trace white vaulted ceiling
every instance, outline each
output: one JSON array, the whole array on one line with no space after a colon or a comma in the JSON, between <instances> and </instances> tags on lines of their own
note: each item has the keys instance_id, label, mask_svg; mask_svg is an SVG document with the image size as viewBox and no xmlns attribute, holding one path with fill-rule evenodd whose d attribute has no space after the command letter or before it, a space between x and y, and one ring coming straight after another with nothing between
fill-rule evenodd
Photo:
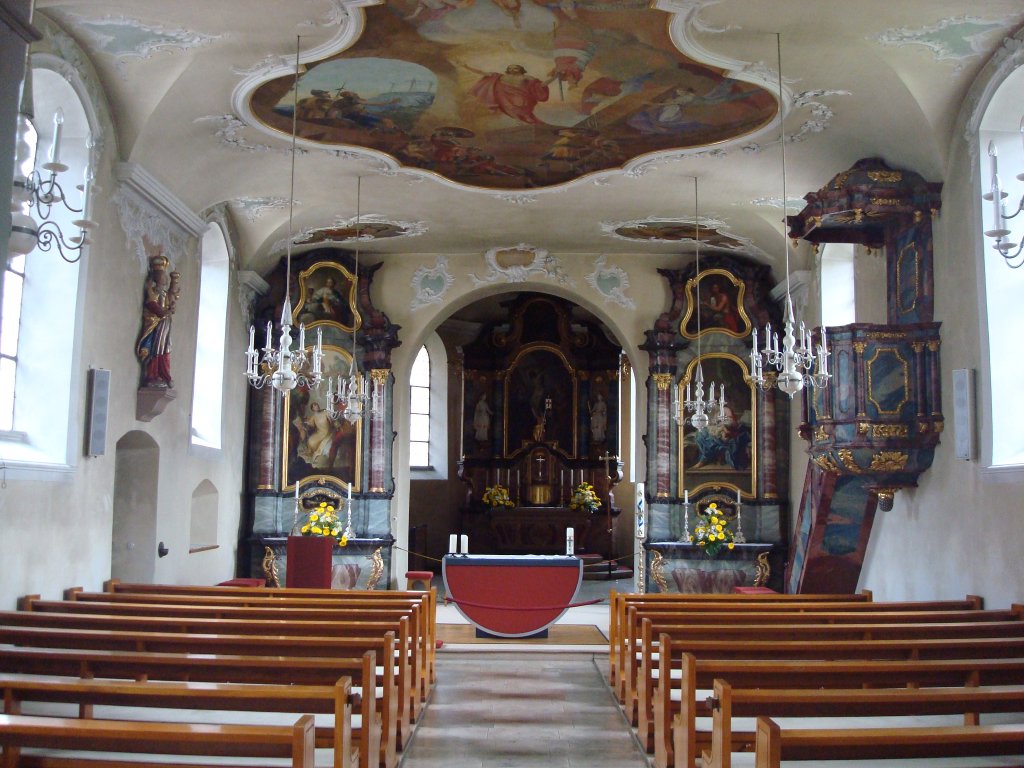
<instances>
[{"instance_id":1,"label":"white vaulted ceiling","mask_svg":"<svg viewBox=\"0 0 1024 768\"><path fill-rule=\"evenodd\" d=\"M295 232L334 228L319 236L346 243L356 209L356 179L361 176L361 215L384 236L363 243L363 250L386 260L407 253L483 253L490 248L525 243L558 255L606 253L636 257L692 250L685 232L665 230L666 238L614 236L616 226L630 222L693 223L693 176L699 177L702 225L716 228L724 246L779 266L782 256L782 185L775 33L781 33L788 188L791 214L801 207L800 198L865 156L882 156L891 166L917 171L930 181L942 181L956 121L974 74L1024 21L1022 0L849 0L659 0L649 9L634 0L387 0L386 4L333 0L38 0L36 10L56 22L89 54L114 117L118 158L139 163L197 212L229 202L241 239L241 267L264 273L276 262L288 230L289 135L263 125L251 95L263 85L291 76L297 34L306 70L331 57L343 62L371 50L382 79L414 65L437 75L430 106L395 128L380 122L305 123L296 165ZM568 161L580 176L557 184L504 172L461 177L435 156L417 169L409 158L455 119L475 130L445 135L480 152L517 146L520 172L531 150L539 167L543 142L561 137L592 161ZM579 82L554 79L534 125L487 105L470 91L481 73L523 61L541 79L544 59L554 64L580 29L592 35L586 55L578 54ZM747 103L707 95L671 102L671 87L682 70L641 27L655 17L684 59L762 95ZM617 72L620 106L636 97L632 113L623 106L614 136L608 110L585 116L579 103ZM404 150L392 154L358 146L359 130ZM715 134L710 127L758 124L733 136ZM642 105L656 124L636 130ZM378 95L376 103L385 115L397 102ZM344 81L338 87L358 91L364 81Z\"/></svg>"}]
</instances>

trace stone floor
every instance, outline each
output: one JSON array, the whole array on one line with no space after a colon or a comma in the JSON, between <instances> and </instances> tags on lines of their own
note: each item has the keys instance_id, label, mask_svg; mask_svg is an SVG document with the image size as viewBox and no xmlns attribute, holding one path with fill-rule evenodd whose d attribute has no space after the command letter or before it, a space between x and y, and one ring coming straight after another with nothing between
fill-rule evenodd
<instances>
[{"instance_id":1,"label":"stone floor","mask_svg":"<svg viewBox=\"0 0 1024 768\"><path fill-rule=\"evenodd\" d=\"M494 652L437 654L437 682L431 698L402 757L401 768L567 768L581 766L589 768L648 768L647 760L607 686L599 664L607 665L607 655Z\"/></svg>"}]
</instances>

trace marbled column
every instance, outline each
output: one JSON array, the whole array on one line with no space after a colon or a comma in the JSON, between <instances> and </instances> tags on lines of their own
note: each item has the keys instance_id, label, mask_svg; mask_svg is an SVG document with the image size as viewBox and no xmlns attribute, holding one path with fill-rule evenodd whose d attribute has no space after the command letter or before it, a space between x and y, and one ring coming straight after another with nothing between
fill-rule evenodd
<instances>
[{"instance_id":1,"label":"marbled column","mask_svg":"<svg viewBox=\"0 0 1024 768\"><path fill-rule=\"evenodd\" d=\"M372 391L380 390L384 401L380 414L372 413L369 427L370 437L370 465L368 475L367 489L372 493L385 493L385 422L390 412L386 404L391 400L387 397L390 369L373 369L371 373Z\"/></svg>"},{"instance_id":2,"label":"marbled column","mask_svg":"<svg viewBox=\"0 0 1024 768\"><path fill-rule=\"evenodd\" d=\"M671 494L672 446L671 431L673 424L670 412L671 399L670 390L674 383L671 375L666 373L652 374L652 380L655 385L655 399L657 433L655 437L655 485L657 498L666 498Z\"/></svg>"}]
</instances>

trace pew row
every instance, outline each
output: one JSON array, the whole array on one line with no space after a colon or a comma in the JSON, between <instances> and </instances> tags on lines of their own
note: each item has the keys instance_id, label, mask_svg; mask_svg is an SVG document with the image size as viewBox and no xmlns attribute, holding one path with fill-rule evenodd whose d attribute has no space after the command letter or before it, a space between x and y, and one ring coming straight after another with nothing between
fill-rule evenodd
<instances>
[{"instance_id":1,"label":"pew row","mask_svg":"<svg viewBox=\"0 0 1024 768\"><path fill-rule=\"evenodd\" d=\"M2 768L24 767L73 768L84 763L74 752L108 752L159 755L198 755L212 757L232 757L289 758L292 768L315 768L314 719L307 713L290 726L223 725L99 720L0 714L0 743L3 747ZM154 765L149 761L121 759L106 755L101 763L109 768ZM25 755L23 749L46 749L47 757ZM196 766L224 766L222 761L212 760ZM73 752L64 758L49 754L53 750Z\"/></svg>"},{"instance_id":2,"label":"pew row","mask_svg":"<svg viewBox=\"0 0 1024 768\"><path fill-rule=\"evenodd\" d=\"M657 768L691 768L711 739L711 732L697 730L697 718L713 715L707 699L700 693L711 690L716 679L726 679L733 687L774 689L806 689L819 694L829 689L856 688L913 688L1011 685L1024 687L1024 659L967 659L902 661L850 660L722 659L697 657L684 651L680 659L681 677L671 680L671 687L659 684L656 690L654 722L655 740L654 763ZM661 680L667 680L667 660L663 658L659 661L666 667Z\"/></svg>"},{"instance_id":3,"label":"pew row","mask_svg":"<svg viewBox=\"0 0 1024 768\"><path fill-rule=\"evenodd\" d=\"M334 659L357 657L371 650L376 659L395 659L395 637L393 631L379 637L300 636L274 636L138 632L110 630L35 627L0 626L0 642L13 646L54 649L107 650L123 653L142 652L173 654L213 654L217 655L303 657ZM407 694L395 672L404 666L385 663L376 668L376 674L363 684L360 694L374 691L381 723L380 749L381 763L389 767L394 765L396 752L404 744L410 732L410 724L400 718L399 700Z\"/></svg>"},{"instance_id":4,"label":"pew row","mask_svg":"<svg viewBox=\"0 0 1024 768\"><path fill-rule=\"evenodd\" d=\"M291 685L324 687L343 675L352 681L351 697L350 740L360 768L393 767L398 760L394 748L381 742L381 718L375 696L362 696L355 692L357 683L360 689L375 685L375 655L370 650L358 658L307 658L149 653L96 650L66 650L7 647L0 652L0 673L46 677L54 675L87 680L101 678L111 681L173 681L242 684L253 686L276 684L285 679Z\"/></svg>"},{"instance_id":5,"label":"pew row","mask_svg":"<svg viewBox=\"0 0 1024 768\"><path fill-rule=\"evenodd\" d=\"M937 647L941 642L989 642L1010 643L1010 647L1024 648L1024 621L1002 621L892 624L886 623L832 624L738 624L716 625L688 624L657 624L646 618L641 621L640 657L634 669L628 667L627 692L627 715L634 715L640 740L653 750L653 689L659 676L660 637L668 635L674 647L690 650L700 656L699 648L719 648L711 654L722 658L724 653L736 648L763 649L764 653L781 658L804 643L801 653L819 652L827 655L810 657L825 658L834 650L838 654L856 654L855 658L893 658L892 653L913 654L917 649L908 647L900 651L898 645L888 647L883 643L922 643L921 648ZM884 654L872 657L873 652Z\"/></svg>"},{"instance_id":6,"label":"pew row","mask_svg":"<svg viewBox=\"0 0 1024 768\"><path fill-rule=\"evenodd\" d=\"M712 710L712 731L710 749L702 754L703 768L732 768L732 751L749 751L754 741L754 733L738 733L733 727L733 717L794 717L807 718L882 717L897 718L930 715L964 715L964 725L980 725L980 715L987 713L1024 713L1024 686L994 686L972 687L848 689L764 689L734 688L726 680L717 679L708 704ZM802 724L803 729L813 728Z\"/></svg>"},{"instance_id":7,"label":"pew row","mask_svg":"<svg viewBox=\"0 0 1024 768\"><path fill-rule=\"evenodd\" d=\"M315 746L333 750L333 768L348 768L359 765L358 748L353 755L351 732L352 722L352 678L341 677L331 686L220 683L130 682L98 679L14 678L0 676L0 691L3 695L5 714L53 715L51 712L24 712L24 704L76 704L80 719L125 719L161 722L179 722L187 720L194 710L215 710L220 714L243 712L250 716L254 713L284 715L324 713L332 716L331 725L314 728ZM115 708L129 708L124 714L109 711ZM149 708L144 714L137 708Z\"/></svg>"},{"instance_id":8,"label":"pew row","mask_svg":"<svg viewBox=\"0 0 1024 768\"><path fill-rule=\"evenodd\" d=\"M1024 756L1024 725L957 726L939 727L830 729L782 729L772 718L758 717L756 729L755 768L779 768L782 760L793 761L864 760L877 759L955 757L1005 755Z\"/></svg>"}]
</instances>

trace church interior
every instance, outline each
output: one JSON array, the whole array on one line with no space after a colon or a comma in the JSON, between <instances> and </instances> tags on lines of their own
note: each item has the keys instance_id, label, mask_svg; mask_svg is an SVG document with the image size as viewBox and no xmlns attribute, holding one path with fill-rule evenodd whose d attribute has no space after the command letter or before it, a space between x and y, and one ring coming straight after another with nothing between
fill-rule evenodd
<instances>
[{"instance_id":1,"label":"church interior","mask_svg":"<svg viewBox=\"0 0 1024 768\"><path fill-rule=\"evenodd\" d=\"M876 602L983 600L986 609L1010 609L1024 600L1024 409L1019 396L1024 367L1013 330L1024 321L1024 214L1024 9L1019 0L816 3L802 0L259 0L1 0L0 178L12 201L0 232L0 513L5 535L0 611L110 584L318 586L362 595L406 591L408 573L441 580L446 556L577 556L583 582L609 606L608 589L653 596L871 594ZM397 751L419 708L414 692L395 713ZM633 724L647 722L641 687Z\"/></svg>"}]
</instances>

